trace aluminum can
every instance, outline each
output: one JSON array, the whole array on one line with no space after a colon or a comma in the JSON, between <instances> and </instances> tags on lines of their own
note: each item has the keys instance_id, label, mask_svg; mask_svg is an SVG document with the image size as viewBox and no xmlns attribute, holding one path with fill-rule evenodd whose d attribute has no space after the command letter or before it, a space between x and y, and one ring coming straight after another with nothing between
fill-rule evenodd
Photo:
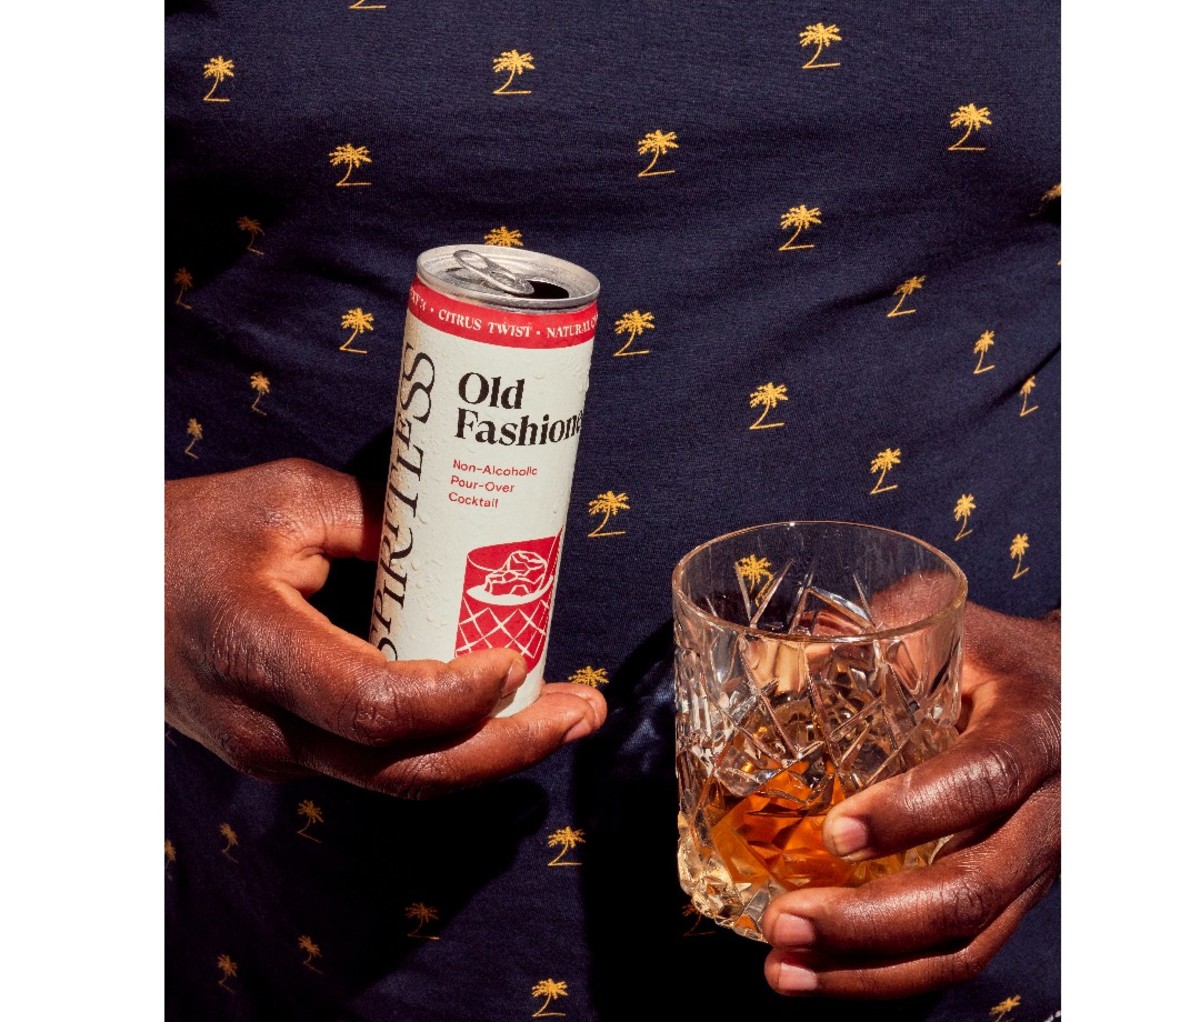
<instances>
[{"instance_id":1,"label":"aluminum can","mask_svg":"<svg viewBox=\"0 0 1200 1022\"><path fill-rule=\"evenodd\" d=\"M591 273L561 259L521 249L466 245L440 247L421 253L409 298L369 639L390 659L450 659L474 650L508 646L523 655L527 680L492 711L496 717L512 714L532 703L541 689L596 324L599 283Z\"/></svg>"}]
</instances>

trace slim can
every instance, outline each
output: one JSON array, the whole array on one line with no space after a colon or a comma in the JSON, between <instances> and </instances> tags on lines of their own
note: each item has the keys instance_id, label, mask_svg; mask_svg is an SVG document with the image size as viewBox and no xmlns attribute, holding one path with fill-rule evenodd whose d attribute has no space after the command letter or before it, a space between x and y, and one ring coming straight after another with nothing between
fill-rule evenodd
<instances>
[{"instance_id":1,"label":"slim can","mask_svg":"<svg viewBox=\"0 0 1200 1022\"><path fill-rule=\"evenodd\" d=\"M369 639L390 659L449 659L482 648L509 647L522 654L528 673L523 685L499 704L492 715L507 716L529 705L540 693L596 324L599 283L590 272L563 260L522 249L467 245L434 248L419 255L408 306Z\"/></svg>"}]
</instances>

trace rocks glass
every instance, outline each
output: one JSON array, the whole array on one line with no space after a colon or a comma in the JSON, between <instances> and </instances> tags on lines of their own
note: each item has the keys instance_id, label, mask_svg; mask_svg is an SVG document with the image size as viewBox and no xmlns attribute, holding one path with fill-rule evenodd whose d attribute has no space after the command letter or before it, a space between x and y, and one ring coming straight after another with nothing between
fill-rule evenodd
<instances>
[{"instance_id":1,"label":"rocks glass","mask_svg":"<svg viewBox=\"0 0 1200 1022\"><path fill-rule=\"evenodd\" d=\"M895 775L950 746L957 736L962 625L967 586L964 574L948 557L918 539L879 527L836 522L785 522L754 527L713 539L684 556L672 576L676 647L676 770L680 795L678 863L681 883L699 912L746 936L761 940L760 920L768 901L785 891L807 886L858 885L901 868L929 864L941 841L864 863L845 862L826 851L820 834L828 809L866 786Z\"/></svg>"}]
</instances>

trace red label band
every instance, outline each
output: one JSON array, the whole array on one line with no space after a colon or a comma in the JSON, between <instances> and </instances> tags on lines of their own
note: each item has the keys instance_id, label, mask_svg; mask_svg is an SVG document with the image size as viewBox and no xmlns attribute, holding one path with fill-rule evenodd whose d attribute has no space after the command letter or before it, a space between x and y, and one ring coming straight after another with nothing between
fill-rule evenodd
<instances>
[{"instance_id":1,"label":"red label band","mask_svg":"<svg viewBox=\"0 0 1200 1022\"><path fill-rule=\"evenodd\" d=\"M563 313L536 313L501 310L464 302L436 291L419 281L415 281L411 288L408 307L410 312L423 323L442 331L464 339L506 347L540 349L570 347L591 341L594 337L598 314L596 304L592 303L584 308Z\"/></svg>"}]
</instances>

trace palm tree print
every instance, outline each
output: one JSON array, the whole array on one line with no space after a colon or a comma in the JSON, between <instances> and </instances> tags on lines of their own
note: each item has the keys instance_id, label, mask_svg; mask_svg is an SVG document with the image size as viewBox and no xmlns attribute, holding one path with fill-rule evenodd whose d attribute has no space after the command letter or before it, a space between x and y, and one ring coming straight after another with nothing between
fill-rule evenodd
<instances>
[{"instance_id":1,"label":"palm tree print","mask_svg":"<svg viewBox=\"0 0 1200 1022\"><path fill-rule=\"evenodd\" d=\"M630 509L627 493L616 494L611 490L600 494L596 498L589 502L588 511L589 516L600 514L604 516L600 523L588 534L588 538L596 538L604 536L624 535L626 530L613 530L605 531L605 527L611 517Z\"/></svg>"},{"instance_id":2,"label":"palm tree print","mask_svg":"<svg viewBox=\"0 0 1200 1022\"><path fill-rule=\"evenodd\" d=\"M788 209L785 213L781 214L780 225L781 229L795 228L795 233L777 250L784 251L803 249L809 249L816 247L814 243L800 245L794 244L801 232L811 227L823 223L820 219L821 211L817 206L810 209L804 205L799 205Z\"/></svg>"},{"instance_id":3,"label":"palm tree print","mask_svg":"<svg viewBox=\"0 0 1200 1022\"><path fill-rule=\"evenodd\" d=\"M532 994L533 998L545 997L546 999L539 1009L532 1014L532 1018L556 1016L565 1016L566 1012L551 1012L546 1010L552 1001L562 997L568 996L568 990L566 982L558 981L551 979L546 979L539 982L532 987Z\"/></svg>"},{"instance_id":4,"label":"palm tree print","mask_svg":"<svg viewBox=\"0 0 1200 1022\"><path fill-rule=\"evenodd\" d=\"M228 822L222 822L219 827L219 832L226 842L225 847L221 850L223 854L232 861L237 861L232 854L230 854L232 848L238 846L238 838L236 833Z\"/></svg>"},{"instance_id":5,"label":"palm tree print","mask_svg":"<svg viewBox=\"0 0 1200 1022\"><path fill-rule=\"evenodd\" d=\"M166 839L164 844L165 852L165 860L168 868L176 862L177 854L176 849L173 843L170 839Z\"/></svg>"},{"instance_id":6,"label":"palm tree print","mask_svg":"<svg viewBox=\"0 0 1200 1022\"><path fill-rule=\"evenodd\" d=\"M870 464L870 473L880 473L879 477L870 493L872 495L887 492L898 487L898 484L881 487L888 470L900 464L901 450L888 448L877 454Z\"/></svg>"},{"instance_id":7,"label":"palm tree print","mask_svg":"<svg viewBox=\"0 0 1200 1022\"><path fill-rule=\"evenodd\" d=\"M756 421L748 427L750 430L767 429L784 426L782 421L777 422L765 423L764 420L768 413L782 401L788 401L786 385L776 385L771 381L756 388L749 396L749 407L754 408L762 405L763 409Z\"/></svg>"},{"instance_id":8,"label":"palm tree print","mask_svg":"<svg viewBox=\"0 0 1200 1022\"><path fill-rule=\"evenodd\" d=\"M644 312L636 309L622 315L614 324L615 332L619 335L625 333L629 334L623 346L614 353L614 357L639 355L649 353L649 349L630 351L630 346L644 331L655 329L653 312Z\"/></svg>"},{"instance_id":9,"label":"palm tree print","mask_svg":"<svg viewBox=\"0 0 1200 1022\"><path fill-rule=\"evenodd\" d=\"M348 181L351 172L361 166L372 162L367 147L355 146L349 142L338 146L328 154L330 165L336 167L344 163L348 168L342 178L336 183L336 187L355 186L370 186L370 181Z\"/></svg>"},{"instance_id":10,"label":"palm tree print","mask_svg":"<svg viewBox=\"0 0 1200 1022\"><path fill-rule=\"evenodd\" d=\"M886 317L891 318L913 313L917 310L911 308L900 310L905 298L910 296L916 291L921 289L926 278L925 274L909 278L897 287L893 292L893 296L900 295L899 300Z\"/></svg>"},{"instance_id":11,"label":"palm tree print","mask_svg":"<svg viewBox=\"0 0 1200 1022\"><path fill-rule=\"evenodd\" d=\"M509 77L501 86L492 92L496 95L521 95L530 94L531 90L514 90L509 88L515 76L521 75L527 70L535 70L532 53L522 53L515 49L502 52L500 56L493 59L493 73L509 72Z\"/></svg>"},{"instance_id":12,"label":"palm tree print","mask_svg":"<svg viewBox=\"0 0 1200 1022\"><path fill-rule=\"evenodd\" d=\"M387 4L367 4L362 0L355 0L355 2L349 5L348 9L355 10L381 10L386 9Z\"/></svg>"},{"instance_id":13,"label":"palm tree print","mask_svg":"<svg viewBox=\"0 0 1200 1022\"><path fill-rule=\"evenodd\" d=\"M217 97L213 95L218 85L226 78L234 78L234 61L218 56L210 59L203 67L203 78L214 78L212 86L209 91L203 98L205 102L230 102L229 98Z\"/></svg>"},{"instance_id":14,"label":"palm tree print","mask_svg":"<svg viewBox=\"0 0 1200 1022\"><path fill-rule=\"evenodd\" d=\"M1029 545L1028 534L1024 533L1018 533L1013 539L1010 545L1010 559L1016 559L1017 565L1012 578L1017 579L1030 570L1026 567L1022 567L1022 560L1024 555L1028 550Z\"/></svg>"},{"instance_id":15,"label":"palm tree print","mask_svg":"<svg viewBox=\"0 0 1200 1022\"><path fill-rule=\"evenodd\" d=\"M736 561L734 566L737 576L742 579L751 590L763 586L771 581L773 575L770 570L771 564L769 560L752 555L748 555Z\"/></svg>"},{"instance_id":16,"label":"palm tree print","mask_svg":"<svg viewBox=\"0 0 1200 1022\"><path fill-rule=\"evenodd\" d=\"M194 453L192 449L197 441L203 438L203 432L202 425L194 418L189 418L186 429L188 436L192 438L183 453L195 459L199 458L198 454Z\"/></svg>"},{"instance_id":17,"label":"palm tree print","mask_svg":"<svg viewBox=\"0 0 1200 1022\"><path fill-rule=\"evenodd\" d=\"M995 342L995 336L993 331L985 330L974 344L973 350L978 356L977 364L972 375L981 374L995 368L995 364L983 365L985 355Z\"/></svg>"},{"instance_id":18,"label":"palm tree print","mask_svg":"<svg viewBox=\"0 0 1200 1022\"><path fill-rule=\"evenodd\" d=\"M251 406L251 410L265 416L266 412L258 408L261 397L269 393L270 389L269 379L262 372L254 372L250 378L250 386L256 392L256 396Z\"/></svg>"},{"instance_id":19,"label":"palm tree print","mask_svg":"<svg viewBox=\"0 0 1200 1022\"><path fill-rule=\"evenodd\" d=\"M321 957L321 952L319 946L314 942L310 936L303 935L298 938L298 945L301 950L305 952L306 956L302 964L314 972L320 974L320 970L315 967L312 963L313 959Z\"/></svg>"},{"instance_id":20,"label":"palm tree print","mask_svg":"<svg viewBox=\"0 0 1200 1022\"><path fill-rule=\"evenodd\" d=\"M826 63L815 63L824 48L834 42L841 41L841 36L837 34L840 30L834 23L828 26L820 23L806 27L800 34L799 41L801 47L817 46L816 51L802 69L809 69L835 67L840 66L840 62Z\"/></svg>"},{"instance_id":21,"label":"palm tree print","mask_svg":"<svg viewBox=\"0 0 1200 1022\"><path fill-rule=\"evenodd\" d=\"M320 843L320 839L308 833L308 829L313 823L324 823L321 809L311 800L305 799L298 804L297 815L304 817L306 822L296 833L301 836L313 842Z\"/></svg>"},{"instance_id":22,"label":"palm tree print","mask_svg":"<svg viewBox=\"0 0 1200 1022\"><path fill-rule=\"evenodd\" d=\"M581 684L596 688L609 682L606 668L602 667L597 668L587 665L575 671L567 680L571 683Z\"/></svg>"},{"instance_id":23,"label":"palm tree print","mask_svg":"<svg viewBox=\"0 0 1200 1022\"><path fill-rule=\"evenodd\" d=\"M1027 407L1027 403L1029 397L1035 387L1035 376L1030 376L1021 387L1019 391L1022 397L1022 405L1020 418L1037 410L1040 406Z\"/></svg>"},{"instance_id":24,"label":"palm tree print","mask_svg":"<svg viewBox=\"0 0 1200 1022\"><path fill-rule=\"evenodd\" d=\"M1007 998L989 1010L989 1014L995 1018L997 1022L1015 1008L1020 1005L1021 1001L1020 995L1016 995Z\"/></svg>"},{"instance_id":25,"label":"palm tree print","mask_svg":"<svg viewBox=\"0 0 1200 1022\"><path fill-rule=\"evenodd\" d=\"M438 936L424 934L419 932L424 925L438 920L438 913L436 908L427 906L417 901L405 909L405 917L416 920L416 926L406 935L409 937L432 940L440 940Z\"/></svg>"},{"instance_id":26,"label":"palm tree print","mask_svg":"<svg viewBox=\"0 0 1200 1022\"><path fill-rule=\"evenodd\" d=\"M179 286L180 290L174 303L186 309L191 309L191 306L183 302L183 297L185 292L193 288L193 279L189 271L185 268L181 267L175 273L173 279L173 283Z\"/></svg>"},{"instance_id":27,"label":"palm tree print","mask_svg":"<svg viewBox=\"0 0 1200 1022\"><path fill-rule=\"evenodd\" d=\"M567 851L585 842L583 830L576 830L568 826L552 833L548 839L548 847L561 846L561 851L546 864L551 867L562 866L578 866L582 864L577 861L564 861L563 857Z\"/></svg>"},{"instance_id":28,"label":"palm tree print","mask_svg":"<svg viewBox=\"0 0 1200 1022\"><path fill-rule=\"evenodd\" d=\"M241 230L248 232L250 236L246 251L261 255L265 253L253 246L257 238L265 233L259 221L243 216L237 219L236 226Z\"/></svg>"},{"instance_id":29,"label":"palm tree print","mask_svg":"<svg viewBox=\"0 0 1200 1022\"><path fill-rule=\"evenodd\" d=\"M975 502L972 494L964 494L956 501L953 513L954 520L961 522L959 531L955 538L956 542L970 534L974 530L967 528L969 517L976 508Z\"/></svg>"},{"instance_id":30,"label":"palm tree print","mask_svg":"<svg viewBox=\"0 0 1200 1022\"><path fill-rule=\"evenodd\" d=\"M342 317L341 330L352 329L350 337L340 346L339 351L355 353L367 353L366 349L359 349L351 346L356 337L364 331L373 332L373 324L374 318L372 313L366 312L361 308L349 309Z\"/></svg>"},{"instance_id":31,"label":"palm tree print","mask_svg":"<svg viewBox=\"0 0 1200 1022\"><path fill-rule=\"evenodd\" d=\"M227 986L227 981L232 978L236 978L238 968L237 963L233 961L229 955L225 954L220 954L217 959L217 966L222 974L222 978L218 981L218 985L227 990L232 992L231 988Z\"/></svg>"},{"instance_id":32,"label":"palm tree print","mask_svg":"<svg viewBox=\"0 0 1200 1022\"><path fill-rule=\"evenodd\" d=\"M499 247L524 247L521 230L509 229L503 225L488 232L484 239L484 244Z\"/></svg>"},{"instance_id":33,"label":"palm tree print","mask_svg":"<svg viewBox=\"0 0 1200 1022\"><path fill-rule=\"evenodd\" d=\"M966 131L962 137L948 147L948 151L982 151L987 147L979 146L965 146L961 144L975 131L986 125L991 125L990 110L986 107L976 107L974 103L960 106L951 114L949 122L951 128L965 127Z\"/></svg>"},{"instance_id":34,"label":"palm tree print","mask_svg":"<svg viewBox=\"0 0 1200 1022\"><path fill-rule=\"evenodd\" d=\"M658 159L669 150L679 148L675 131L664 132L658 128L642 136L637 145L637 153L644 156L648 153L653 153L652 158L649 164L639 172L638 176L643 177L665 175L675 173L674 169L658 170L653 169Z\"/></svg>"}]
</instances>

